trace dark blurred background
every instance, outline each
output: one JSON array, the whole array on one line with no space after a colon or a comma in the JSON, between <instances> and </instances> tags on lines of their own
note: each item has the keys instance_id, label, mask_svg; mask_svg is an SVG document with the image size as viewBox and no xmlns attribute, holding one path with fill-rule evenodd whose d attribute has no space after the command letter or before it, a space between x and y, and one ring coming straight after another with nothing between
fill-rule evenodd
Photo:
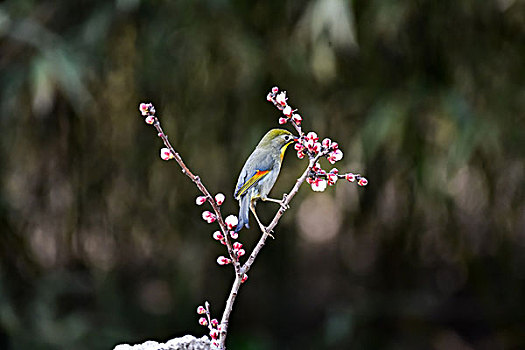
<instances>
[{"instance_id":1,"label":"dark blurred background","mask_svg":"<svg viewBox=\"0 0 525 350\"><path fill-rule=\"evenodd\" d=\"M345 155L337 168L366 175L370 183L365 189L343 181L319 195L304 185L276 229L276 238L264 248L240 293L231 319L229 343L231 349L525 349L525 2L521 0L352 0L276 1L10 0L0 3L0 349L111 349L115 344L206 333L197 323L196 306L209 299L215 316L219 319L232 281L231 267L218 267L215 261L225 250L210 237L216 226L204 224L194 200L199 193L174 162L160 161L160 141L139 115L138 102L152 101L175 148L213 193L225 192L224 214L238 212L232 193L241 166L261 136L276 124L280 113L264 99L274 84L288 91L292 105L304 116L304 128L338 141ZM288 191L307 164L289 151L273 197ZM240 234L245 246L252 247L259 233L253 228ZM267 222L278 208L266 202L257 208Z\"/></svg>"}]
</instances>

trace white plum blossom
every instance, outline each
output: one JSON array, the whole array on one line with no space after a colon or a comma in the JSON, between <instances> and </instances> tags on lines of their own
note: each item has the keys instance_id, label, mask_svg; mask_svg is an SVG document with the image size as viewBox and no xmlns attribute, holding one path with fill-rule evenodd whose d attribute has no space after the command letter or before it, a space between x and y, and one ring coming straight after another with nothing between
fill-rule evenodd
<instances>
[{"instance_id":1,"label":"white plum blossom","mask_svg":"<svg viewBox=\"0 0 525 350\"><path fill-rule=\"evenodd\" d=\"M313 191L320 192L324 191L326 189L327 185L327 181L325 179L319 178L317 178L311 182L311 186Z\"/></svg>"},{"instance_id":2,"label":"white plum blossom","mask_svg":"<svg viewBox=\"0 0 525 350\"><path fill-rule=\"evenodd\" d=\"M225 222L229 230L231 230L235 227L236 227L238 223L238 219L237 216L233 215L228 215L230 216L226 217Z\"/></svg>"},{"instance_id":3,"label":"white plum blossom","mask_svg":"<svg viewBox=\"0 0 525 350\"><path fill-rule=\"evenodd\" d=\"M174 158L173 154L171 152L168 148L162 148L160 151L160 157L164 160L166 161Z\"/></svg>"},{"instance_id":4,"label":"white plum blossom","mask_svg":"<svg viewBox=\"0 0 525 350\"><path fill-rule=\"evenodd\" d=\"M218 206L221 206L223 203L225 199L225 195L221 193L218 193L217 195L216 193L215 200Z\"/></svg>"}]
</instances>

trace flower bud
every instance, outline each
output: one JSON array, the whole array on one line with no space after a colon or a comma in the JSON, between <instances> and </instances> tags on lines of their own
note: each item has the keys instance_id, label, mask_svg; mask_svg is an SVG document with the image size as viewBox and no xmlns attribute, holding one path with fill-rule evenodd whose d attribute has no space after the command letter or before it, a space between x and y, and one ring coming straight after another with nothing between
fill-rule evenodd
<instances>
[{"instance_id":1,"label":"flower bud","mask_svg":"<svg viewBox=\"0 0 525 350\"><path fill-rule=\"evenodd\" d=\"M242 244L239 242L235 242L232 247L234 248L232 249L237 249L237 250L242 248Z\"/></svg>"},{"instance_id":2,"label":"flower bud","mask_svg":"<svg viewBox=\"0 0 525 350\"><path fill-rule=\"evenodd\" d=\"M234 231L230 231L230 235L232 239L237 239L238 237L238 233Z\"/></svg>"},{"instance_id":3,"label":"flower bud","mask_svg":"<svg viewBox=\"0 0 525 350\"><path fill-rule=\"evenodd\" d=\"M219 256L217 259L217 263L220 265L225 265L231 263L231 260L223 256Z\"/></svg>"},{"instance_id":4,"label":"flower bud","mask_svg":"<svg viewBox=\"0 0 525 350\"><path fill-rule=\"evenodd\" d=\"M280 117L278 122L280 123L278 124L285 124L288 120L287 118L281 117Z\"/></svg>"},{"instance_id":5,"label":"flower bud","mask_svg":"<svg viewBox=\"0 0 525 350\"><path fill-rule=\"evenodd\" d=\"M149 110L152 105L151 103L140 103L139 108L139 110L143 116L147 116L149 112Z\"/></svg>"},{"instance_id":6,"label":"flower bud","mask_svg":"<svg viewBox=\"0 0 525 350\"><path fill-rule=\"evenodd\" d=\"M354 182L355 180L355 175L352 173L349 173L345 174L345 179L350 182Z\"/></svg>"},{"instance_id":7,"label":"flower bud","mask_svg":"<svg viewBox=\"0 0 525 350\"><path fill-rule=\"evenodd\" d=\"M221 206L223 203L225 199L225 195L221 193L219 193L215 196L215 200L218 206Z\"/></svg>"},{"instance_id":8,"label":"flower bud","mask_svg":"<svg viewBox=\"0 0 525 350\"><path fill-rule=\"evenodd\" d=\"M287 100L286 96L286 92L283 91L277 95L276 98L277 103L278 103L283 106L286 106L286 100Z\"/></svg>"},{"instance_id":9,"label":"flower bud","mask_svg":"<svg viewBox=\"0 0 525 350\"><path fill-rule=\"evenodd\" d=\"M361 186L366 186L368 184L368 180L366 179L367 178L361 177L358 182L358 185Z\"/></svg>"},{"instance_id":10,"label":"flower bud","mask_svg":"<svg viewBox=\"0 0 525 350\"><path fill-rule=\"evenodd\" d=\"M246 274L244 274L241 280L241 283L243 283L248 279L248 275Z\"/></svg>"},{"instance_id":11,"label":"flower bud","mask_svg":"<svg viewBox=\"0 0 525 350\"><path fill-rule=\"evenodd\" d=\"M150 125L154 123L155 119L155 117L150 115L151 116L147 116L145 119L145 121L147 124L151 124Z\"/></svg>"},{"instance_id":12,"label":"flower bud","mask_svg":"<svg viewBox=\"0 0 525 350\"><path fill-rule=\"evenodd\" d=\"M330 153L327 158L330 163L333 164L343 158L343 153L341 150L337 149L336 149Z\"/></svg>"},{"instance_id":13,"label":"flower bud","mask_svg":"<svg viewBox=\"0 0 525 350\"><path fill-rule=\"evenodd\" d=\"M224 239L224 237L220 231L215 231L212 236L213 236L214 239L220 241Z\"/></svg>"},{"instance_id":14,"label":"flower bud","mask_svg":"<svg viewBox=\"0 0 525 350\"><path fill-rule=\"evenodd\" d=\"M211 329L209 334L212 339L217 339L219 335L219 332L217 330L213 329Z\"/></svg>"},{"instance_id":15,"label":"flower bud","mask_svg":"<svg viewBox=\"0 0 525 350\"><path fill-rule=\"evenodd\" d=\"M278 90L278 86L277 88L276 86L272 88L272 93L275 94L277 93L279 89Z\"/></svg>"},{"instance_id":16,"label":"flower bud","mask_svg":"<svg viewBox=\"0 0 525 350\"><path fill-rule=\"evenodd\" d=\"M324 138L322 142L322 146L326 148L330 148L332 143L331 139L327 138Z\"/></svg>"},{"instance_id":17,"label":"flower bud","mask_svg":"<svg viewBox=\"0 0 525 350\"><path fill-rule=\"evenodd\" d=\"M168 148L162 148L160 151L160 156L163 160L167 160L166 161L174 158L173 154L172 154Z\"/></svg>"},{"instance_id":18,"label":"flower bud","mask_svg":"<svg viewBox=\"0 0 525 350\"><path fill-rule=\"evenodd\" d=\"M306 138L315 142L319 140L319 139L316 133L312 131L313 132L309 132L306 136Z\"/></svg>"},{"instance_id":19,"label":"flower bud","mask_svg":"<svg viewBox=\"0 0 525 350\"><path fill-rule=\"evenodd\" d=\"M206 223L211 223L215 222L217 218L215 214L214 214L209 211L204 211L202 214L203 221L204 220L208 222Z\"/></svg>"},{"instance_id":20,"label":"flower bud","mask_svg":"<svg viewBox=\"0 0 525 350\"><path fill-rule=\"evenodd\" d=\"M246 254L244 253L246 253L244 249L239 249L237 252L237 257L241 257L242 256Z\"/></svg>"},{"instance_id":21,"label":"flower bud","mask_svg":"<svg viewBox=\"0 0 525 350\"><path fill-rule=\"evenodd\" d=\"M202 317L199 320L199 324L203 326L207 326L208 322L207 322L206 318Z\"/></svg>"},{"instance_id":22,"label":"flower bud","mask_svg":"<svg viewBox=\"0 0 525 350\"><path fill-rule=\"evenodd\" d=\"M335 185L336 181L337 183L338 178L337 174L333 173L328 173L327 176L328 185L331 186Z\"/></svg>"},{"instance_id":23,"label":"flower bud","mask_svg":"<svg viewBox=\"0 0 525 350\"><path fill-rule=\"evenodd\" d=\"M195 201L197 205L202 205L205 201L206 203L206 196L199 196L195 199L197 200Z\"/></svg>"},{"instance_id":24,"label":"flower bud","mask_svg":"<svg viewBox=\"0 0 525 350\"><path fill-rule=\"evenodd\" d=\"M238 223L238 220L237 216L233 215L229 215L225 220L225 224L226 224L229 230L231 230L235 227L236 227Z\"/></svg>"},{"instance_id":25,"label":"flower bud","mask_svg":"<svg viewBox=\"0 0 525 350\"><path fill-rule=\"evenodd\" d=\"M298 125L300 125L302 121L302 117L298 114L293 114L292 116L292 120Z\"/></svg>"},{"instance_id":26,"label":"flower bud","mask_svg":"<svg viewBox=\"0 0 525 350\"><path fill-rule=\"evenodd\" d=\"M321 178L316 178L311 184L312 190L317 192L321 192L325 190L327 186L327 182L326 180Z\"/></svg>"},{"instance_id":27,"label":"flower bud","mask_svg":"<svg viewBox=\"0 0 525 350\"><path fill-rule=\"evenodd\" d=\"M213 327L217 327L218 323L218 320L216 319L212 319L210 322Z\"/></svg>"},{"instance_id":28,"label":"flower bud","mask_svg":"<svg viewBox=\"0 0 525 350\"><path fill-rule=\"evenodd\" d=\"M292 109L289 105L285 107L282 112L284 112L282 113L288 117L290 117L292 113Z\"/></svg>"},{"instance_id":29,"label":"flower bud","mask_svg":"<svg viewBox=\"0 0 525 350\"><path fill-rule=\"evenodd\" d=\"M197 311L198 314L204 314L206 311L206 309L202 306L198 306Z\"/></svg>"}]
</instances>

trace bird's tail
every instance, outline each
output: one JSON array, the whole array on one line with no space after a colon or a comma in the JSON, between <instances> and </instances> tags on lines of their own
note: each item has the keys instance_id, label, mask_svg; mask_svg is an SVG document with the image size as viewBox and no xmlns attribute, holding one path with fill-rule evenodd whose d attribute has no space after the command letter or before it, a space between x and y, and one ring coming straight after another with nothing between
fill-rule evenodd
<instances>
[{"instance_id":1,"label":"bird's tail","mask_svg":"<svg viewBox=\"0 0 525 350\"><path fill-rule=\"evenodd\" d=\"M240 200L239 220L238 224L235 229L235 232L239 232L243 227L249 228L249 218L250 196L246 193Z\"/></svg>"}]
</instances>

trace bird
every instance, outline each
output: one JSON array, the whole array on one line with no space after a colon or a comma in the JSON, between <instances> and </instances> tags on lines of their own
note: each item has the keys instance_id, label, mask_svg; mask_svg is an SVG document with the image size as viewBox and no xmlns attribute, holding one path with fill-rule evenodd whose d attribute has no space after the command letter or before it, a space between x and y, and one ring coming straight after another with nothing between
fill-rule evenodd
<instances>
[{"instance_id":1,"label":"bird","mask_svg":"<svg viewBox=\"0 0 525 350\"><path fill-rule=\"evenodd\" d=\"M272 129L265 134L246 161L240 173L234 192L234 198L239 201L239 220L234 232L238 232L244 227L249 228L249 209L253 214L262 231L265 231L265 227L261 222L256 214L255 207L257 200L276 202L285 207L283 200L269 198L268 195L275 183L279 174L281 166L286 149L289 145L297 140L292 133L284 129Z\"/></svg>"}]
</instances>

